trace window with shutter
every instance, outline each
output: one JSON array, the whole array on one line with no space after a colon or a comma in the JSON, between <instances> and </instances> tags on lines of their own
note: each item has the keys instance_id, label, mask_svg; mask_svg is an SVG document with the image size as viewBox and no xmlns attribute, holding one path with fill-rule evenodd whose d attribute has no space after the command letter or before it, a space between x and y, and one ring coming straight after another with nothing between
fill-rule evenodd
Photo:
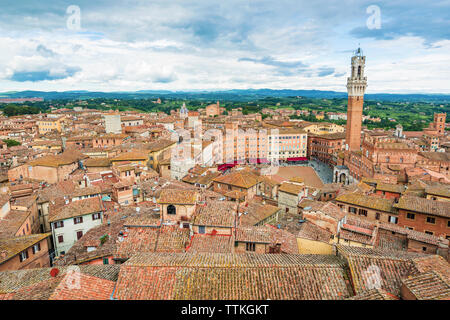
<instances>
[{"instance_id":1,"label":"window with shutter","mask_svg":"<svg viewBox=\"0 0 450 320\"><path fill-rule=\"evenodd\" d=\"M20 262L22 262L28 258L28 252L26 251L24 251L20 253L19 256Z\"/></svg>"},{"instance_id":2,"label":"window with shutter","mask_svg":"<svg viewBox=\"0 0 450 320\"><path fill-rule=\"evenodd\" d=\"M35 244L32 248L32 250L33 254L34 254L40 251L40 243Z\"/></svg>"},{"instance_id":3,"label":"window with shutter","mask_svg":"<svg viewBox=\"0 0 450 320\"><path fill-rule=\"evenodd\" d=\"M78 217L74 218L74 224L84 223L83 222L83 217Z\"/></svg>"},{"instance_id":4,"label":"window with shutter","mask_svg":"<svg viewBox=\"0 0 450 320\"><path fill-rule=\"evenodd\" d=\"M57 221L59 222L55 222L54 225L55 229L57 228L64 227L64 222L62 221Z\"/></svg>"}]
</instances>

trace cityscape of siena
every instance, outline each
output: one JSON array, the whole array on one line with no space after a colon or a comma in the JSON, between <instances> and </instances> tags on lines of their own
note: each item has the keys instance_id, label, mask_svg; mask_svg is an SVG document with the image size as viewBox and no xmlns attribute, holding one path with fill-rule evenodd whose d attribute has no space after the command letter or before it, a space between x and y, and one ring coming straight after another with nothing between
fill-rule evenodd
<instances>
[{"instance_id":1,"label":"cityscape of siena","mask_svg":"<svg viewBox=\"0 0 450 320\"><path fill-rule=\"evenodd\" d=\"M342 1L337 8L332 0L319 4L300 1L260 2L225 0L216 4L204 1L151 1L118 2L54 1L47 5L26 1L11 5L0 14L0 38L5 46L0 58L0 300L184 300L172 310L179 317L275 316L273 300L450 300L450 119L450 38L443 21L450 8L446 3ZM408 6L408 22L400 12ZM436 18L420 20L421 12Z\"/></svg>"}]
</instances>

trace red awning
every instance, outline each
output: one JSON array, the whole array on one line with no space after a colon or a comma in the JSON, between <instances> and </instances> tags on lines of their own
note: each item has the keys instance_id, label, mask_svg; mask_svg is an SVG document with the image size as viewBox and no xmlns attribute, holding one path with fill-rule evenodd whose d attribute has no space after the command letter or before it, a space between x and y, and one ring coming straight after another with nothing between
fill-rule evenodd
<instances>
[{"instance_id":1,"label":"red awning","mask_svg":"<svg viewBox=\"0 0 450 320\"><path fill-rule=\"evenodd\" d=\"M305 157L295 157L291 158L287 158L287 161L305 161L309 160Z\"/></svg>"},{"instance_id":2,"label":"red awning","mask_svg":"<svg viewBox=\"0 0 450 320\"><path fill-rule=\"evenodd\" d=\"M218 170L223 171L228 170L226 169L234 168L232 167L236 166L236 164L228 163L227 164L223 164L218 166Z\"/></svg>"},{"instance_id":3,"label":"red awning","mask_svg":"<svg viewBox=\"0 0 450 320\"><path fill-rule=\"evenodd\" d=\"M253 159L249 159L249 163L255 164L259 164L270 163L270 161L268 159L264 158L251 158Z\"/></svg>"}]
</instances>

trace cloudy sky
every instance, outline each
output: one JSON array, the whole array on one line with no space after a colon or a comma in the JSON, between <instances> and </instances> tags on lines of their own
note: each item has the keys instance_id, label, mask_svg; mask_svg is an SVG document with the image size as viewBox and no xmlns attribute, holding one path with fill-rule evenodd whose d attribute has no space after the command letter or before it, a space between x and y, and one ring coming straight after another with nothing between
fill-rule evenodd
<instances>
[{"instance_id":1,"label":"cloudy sky","mask_svg":"<svg viewBox=\"0 0 450 320\"><path fill-rule=\"evenodd\" d=\"M352 52L360 44L366 57L367 93L450 93L450 0L398 0L376 1L338 0L334 1L308 0L114 0L72 0L68 1L0 0L0 92L23 90L63 91L68 90L128 91L143 90L206 90L264 88L310 89L344 91Z\"/></svg>"}]
</instances>

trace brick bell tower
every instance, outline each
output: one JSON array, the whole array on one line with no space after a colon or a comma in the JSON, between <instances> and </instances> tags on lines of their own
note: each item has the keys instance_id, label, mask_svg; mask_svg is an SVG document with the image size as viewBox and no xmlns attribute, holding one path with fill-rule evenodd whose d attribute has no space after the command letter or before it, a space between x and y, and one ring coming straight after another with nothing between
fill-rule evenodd
<instances>
[{"instance_id":1,"label":"brick bell tower","mask_svg":"<svg viewBox=\"0 0 450 320\"><path fill-rule=\"evenodd\" d=\"M434 127L438 133L439 136L443 136L445 131L446 115L446 113L435 113L434 116Z\"/></svg>"},{"instance_id":2,"label":"brick bell tower","mask_svg":"<svg viewBox=\"0 0 450 320\"><path fill-rule=\"evenodd\" d=\"M361 134L362 118L364 94L367 86L367 77L364 76L365 57L359 47L355 52L351 59L351 76L347 78L348 103L346 133L346 150L355 151L359 151L361 144Z\"/></svg>"}]
</instances>

